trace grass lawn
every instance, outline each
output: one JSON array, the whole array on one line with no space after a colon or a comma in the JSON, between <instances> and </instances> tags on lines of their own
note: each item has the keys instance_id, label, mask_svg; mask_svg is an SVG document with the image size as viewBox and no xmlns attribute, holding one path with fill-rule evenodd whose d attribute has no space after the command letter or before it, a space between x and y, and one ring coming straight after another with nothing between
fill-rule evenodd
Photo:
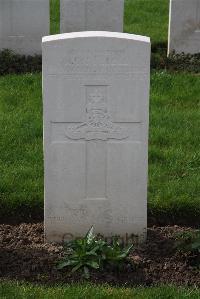
<instances>
[{"instance_id":1,"label":"grass lawn","mask_svg":"<svg viewBox=\"0 0 200 299\"><path fill-rule=\"evenodd\" d=\"M151 78L150 134L149 163L149 191L148 195L149 205L149 215L164 224L169 221L190 223L199 221L200 213L200 135L200 114L199 109L200 77L192 74L157 72L153 72ZM43 211L43 167L42 144L42 115L41 74L27 74L25 75L9 75L0 77L0 149L1 153L0 160L0 217L3 221L10 217L23 220L34 218L42 219ZM148 35L150 35L154 43L166 43L168 22L168 0L125 0L125 31ZM59 32L59 6L58 0L51 0L51 32Z\"/></svg>"},{"instance_id":2,"label":"grass lawn","mask_svg":"<svg viewBox=\"0 0 200 299\"><path fill-rule=\"evenodd\" d=\"M5 299L52 299L58 298L61 299L67 298L74 299L107 299L111 298L142 299L187 299L185 298L195 299L200 298L200 290L196 289L184 288L178 288L171 286L166 286L143 288L144 287L130 288L117 288L109 286L83 285L66 285L54 287L50 287L34 286L30 284L20 284L16 282L2 282L0 285L0 298Z\"/></svg>"},{"instance_id":3,"label":"grass lawn","mask_svg":"<svg viewBox=\"0 0 200 299\"><path fill-rule=\"evenodd\" d=\"M51 18L50 26L50 30L51 34L56 34L60 33L60 11L59 0L50 0L50 20Z\"/></svg>"},{"instance_id":4,"label":"grass lawn","mask_svg":"<svg viewBox=\"0 0 200 299\"><path fill-rule=\"evenodd\" d=\"M192 213L198 202L197 187L198 171L197 167L198 155L197 131L198 127L197 123L198 119L196 107L198 104L199 78L188 75L171 75L163 73L154 73L152 78L151 127L150 150L150 169L149 210L152 215L157 216L174 211L175 215L187 210ZM41 219L43 212L43 168L42 145L42 111L41 74L28 74L26 75L11 75L0 77L0 148L1 152L0 161L0 216L2 221L9 217L27 220L33 216ZM166 42L168 21L168 0L125 0L125 32L149 35L154 43ZM59 0L51 0L51 33L59 33ZM199 215L199 210L196 210L195 214ZM179 143L176 139L180 136ZM194 135L190 136L192 131Z\"/></svg>"},{"instance_id":5,"label":"grass lawn","mask_svg":"<svg viewBox=\"0 0 200 299\"><path fill-rule=\"evenodd\" d=\"M150 36L152 44L158 44L163 43L167 45L168 26L169 10L169 0L125 0L125 11L124 28L124 32L132 33L141 35Z\"/></svg>"},{"instance_id":6,"label":"grass lawn","mask_svg":"<svg viewBox=\"0 0 200 299\"><path fill-rule=\"evenodd\" d=\"M148 196L149 202L149 214L156 217L161 222L168 222L164 219L170 219L173 223L173 217L175 223L191 223L196 220L196 224L199 224L200 210L200 108L200 103L199 99L200 91L200 76L196 76L187 74L179 74L163 72L154 72L151 77L150 127L149 154L149 192Z\"/></svg>"},{"instance_id":7,"label":"grass lawn","mask_svg":"<svg viewBox=\"0 0 200 299\"><path fill-rule=\"evenodd\" d=\"M1 152L0 159L0 218L4 216L11 216L17 219L22 211L26 212L29 216L34 215L41 214L43 197L43 171L42 136L42 108L41 85L41 75L36 74L34 75L29 74L27 75L10 75L4 77L0 77L0 145Z\"/></svg>"},{"instance_id":8,"label":"grass lawn","mask_svg":"<svg viewBox=\"0 0 200 299\"><path fill-rule=\"evenodd\" d=\"M187 223L197 221L200 216L200 139L199 135L200 119L199 107L200 77L190 74L159 72L153 72L151 78L150 135L149 166L149 191L148 195L149 205L149 215L164 223L170 221ZM41 219L43 214L43 167L42 144L42 111L41 74L27 74L25 75L8 75L0 78L0 132L1 136L0 143L1 156L0 161L0 217L4 220L9 217L27 220L35 218ZM165 43L167 39L168 15L169 0L125 0L125 31L148 35L152 38L153 43ZM51 33L59 32L59 0L51 0Z\"/></svg>"},{"instance_id":9,"label":"grass lawn","mask_svg":"<svg viewBox=\"0 0 200 299\"><path fill-rule=\"evenodd\" d=\"M149 169L149 214L161 221L175 220L175 222L182 220L186 222L197 220L200 215L200 138L199 130L200 126L199 100L200 88L200 77L189 74L175 74L164 72L153 72L151 76L150 130ZM32 217L42 217L43 213L43 167L42 144L42 97L41 74L27 74L25 75L9 75L0 77L0 148L1 152L0 161L0 218L5 219L9 217L25 219Z\"/></svg>"},{"instance_id":10,"label":"grass lawn","mask_svg":"<svg viewBox=\"0 0 200 299\"><path fill-rule=\"evenodd\" d=\"M153 44L163 43L167 44L168 22L169 0L125 0L125 7L124 28L124 32L150 36ZM51 0L51 34L59 33L59 0Z\"/></svg>"}]
</instances>

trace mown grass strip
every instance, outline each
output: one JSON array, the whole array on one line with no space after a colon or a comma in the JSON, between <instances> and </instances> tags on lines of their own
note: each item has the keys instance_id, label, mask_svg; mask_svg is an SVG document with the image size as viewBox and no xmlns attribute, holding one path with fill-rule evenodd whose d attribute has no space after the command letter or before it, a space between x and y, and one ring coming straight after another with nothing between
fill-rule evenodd
<instances>
[{"instance_id":1,"label":"mown grass strip","mask_svg":"<svg viewBox=\"0 0 200 299\"><path fill-rule=\"evenodd\" d=\"M73 299L105 299L112 298L119 299L124 298L129 299L173 299L187 299L185 298L195 299L200 298L200 290L193 288L187 288L171 286L166 286L150 287L146 288L142 287L130 288L122 288L112 287L108 285L99 286L90 284L83 284L63 285L54 287L38 286L30 284L25 283L13 282L0 282L0 298L9 299L37 299L53 299L57 298L62 299L68 298Z\"/></svg>"}]
</instances>

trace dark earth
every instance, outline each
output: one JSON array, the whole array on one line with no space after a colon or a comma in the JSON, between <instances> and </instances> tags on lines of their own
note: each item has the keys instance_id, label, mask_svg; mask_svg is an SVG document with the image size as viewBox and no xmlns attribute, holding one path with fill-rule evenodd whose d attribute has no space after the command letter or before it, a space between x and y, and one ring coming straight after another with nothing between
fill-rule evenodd
<instances>
[{"instance_id":1,"label":"dark earth","mask_svg":"<svg viewBox=\"0 0 200 299\"><path fill-rule=\"evenodd\" d=\"M125 285L129 286L136 285L153 285L163 283L170 283L178 285L191 286L200 286L200 269L196 265L197 260L200 261L200 256L194 256L191 252L184 253L179 251L175 245L175 240L178 232L191 231L193 229L176 226L168 226L166 227L153 227L148 229L148 238L146 244L136 246L132 252L130 258L131 262L125 264L119 272L110 268L102 272L95 271L91 273L90 281L97 283L109 283L113 285ZM81 282L83 279L80 273L71 274L70 270L56 270L56 264L63 254L63 247L56 244L44 244L44 236L43 223L27 224L24 223L19 225L0 225L0 279L14 279L33 282L49 284Z\"/></svg>"}]
</instances>

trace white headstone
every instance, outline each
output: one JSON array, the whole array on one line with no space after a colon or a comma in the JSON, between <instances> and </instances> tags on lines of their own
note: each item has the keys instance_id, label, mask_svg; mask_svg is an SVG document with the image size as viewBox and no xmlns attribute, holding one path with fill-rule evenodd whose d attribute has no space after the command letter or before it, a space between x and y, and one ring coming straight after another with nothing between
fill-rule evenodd
<instances>
[{"instance_id":1,"label":"white headstone","mask_svg":"<svg viewBox=\"0 0 200 299\"><path fill-rule=\"evenodd\" d=\"M5 49L10 49L14 51L19 54L32 55L37 54L41 54L42 50L41 47L42 37L49 34L49 0L0 0L0 50Z\"/></svg>"},{"instance_id":2,"label":"white headstone","mask_svg":"<svg viewBox=\"0 0 200 299\"><path fill-rule=\"evenodd\" d=\"M64 33L68 32L89 31L111 31L122 32L123 30L124 3L124 0L60 0L60 32Z\"/></svg>"},{"instance_id":3,"label":"white headstone","mask_svg":"<svg viewBox=\"0 0 200 299\"><path fill-rule=\"evenodd\" d=\"M43 90L44 112L44 148L45 170L45 231L47 241L61 241L66 239L70 236L75 237L84 235L93 224L95 231L107 237L114 235L119 235L123 238L128 238L133 234L138 235L139 240L144 240L147 222L147 190L148 142L149 79L150 73L150 41L148 37L120 33L102 32L80 32L43 37Z\"/></svg>"},{"instance_id":4,"label":"white headstone","mask_svg":"<svg viewBox=\"0 0 200 299\"><path fill-rule=\"evenodd\" d=\"M200 52L200 0L171 0L170 3L169 29L168 46L168 54L174 51L177 53L181 53L181 52L194 54Z\"/></svg>"}]
</instances>

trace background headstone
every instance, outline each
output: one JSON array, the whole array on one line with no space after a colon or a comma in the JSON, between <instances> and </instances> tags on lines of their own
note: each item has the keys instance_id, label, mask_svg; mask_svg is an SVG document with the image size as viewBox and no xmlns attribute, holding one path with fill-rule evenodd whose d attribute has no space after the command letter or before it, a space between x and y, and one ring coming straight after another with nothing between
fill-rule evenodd
<instances>
[{"instance_id":1,"label":"background headstone","mask_svg":"<svg viewBox=\"0 0 200 299\"><path fill-rule=\"evenodd\" d=\"M19 54L32 55L37 54L41 54L42 50L41 47L42 37L49 34L49 0L0 0L0 50L5 49L10 49L14 51Z\"/></svg>"},{"instance_id":2,"label":"background headstone","mask_svg":"<svg viewBox=\"0 0 200 299\"><path fill-rule=\"evenodd\" d=\"M51 36L43 38L43 91L44 113L44 148L45 170L45 230L47 241L61 241L71 237L83 236L93 224L96 232L108 237L118 234L125 239L134 234L138 235L140 240L144 240L147 222L147 178L148 156L148 121L149 99L150 39L146 37L120 33L102 32L81 32Z\"/></svg>"},{"instance_id":3,"label":"background headstone","mask_svg":"<svg viewBox=\"0 0 200 299\"><path fill-rule=\"evenodd\" d=\"M181 53L181 52L194 54L200 52L200 0L171 0L170 3L169 29L168 46L168 54L175 50L176 53Z\"/></svg>"},{"instance_id":4,"label":"background headstone","mask_svg":"<svg viewBox=\"0 0 200 299\"><path fill-rule=\"evenodd\" d=\"M60 0L60 31L63 33L69 32L86 31L111 31L122 32L123 30L124 3L124 0Z\"/></svg>"}]
</instances>

